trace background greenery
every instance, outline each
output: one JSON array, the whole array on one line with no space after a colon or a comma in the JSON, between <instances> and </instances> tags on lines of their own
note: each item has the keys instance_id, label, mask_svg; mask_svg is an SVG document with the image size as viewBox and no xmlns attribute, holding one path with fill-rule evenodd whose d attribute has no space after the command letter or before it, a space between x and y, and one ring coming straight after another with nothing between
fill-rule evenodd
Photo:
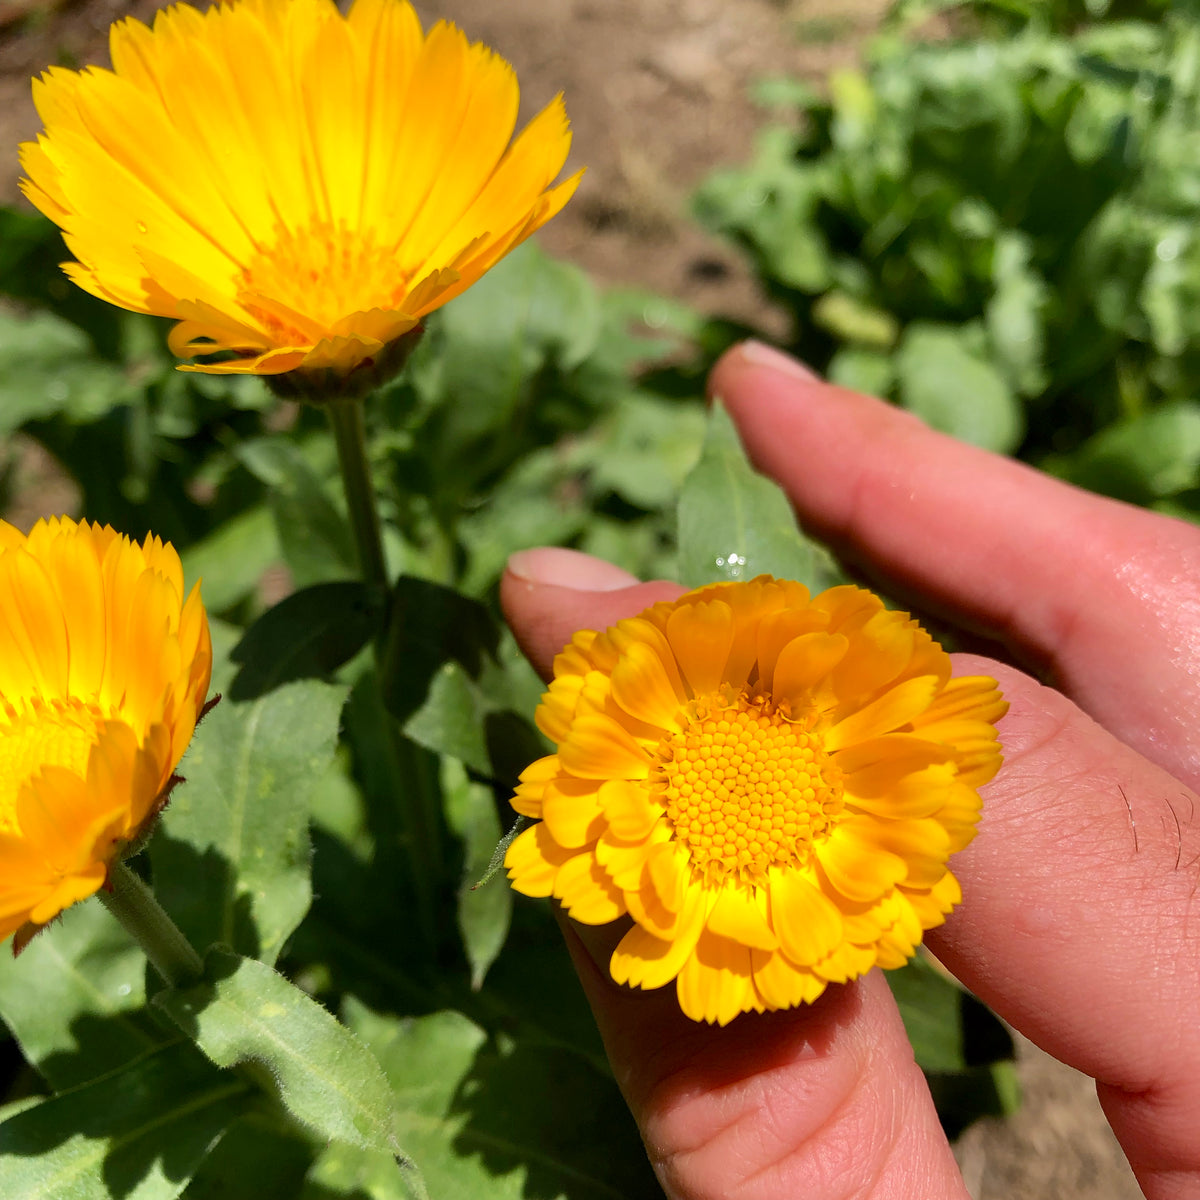
<instances>
[{"instance_id":1,"label":"background greenery","mask_svg":"<svg viewBox=\"0 0 1200 1200\"><path fill-rule=\"evenodd\" d=\"M218 943L206 1005L239 1014L240 996L275 987L272 965L343 1020L344 1043L279 992L280 1024L312 1051L271 1058L269 1078L219 1069L244 1058L230 1029L193 1028L100 906L83 904L0 971L8 1107L0 1111L0 1191L8 1197L293 1197L354 1200L406 1196L412 1182L369 1129L384 1118L436 1197L651 1197L658 1194L545 905L514 899L499 877L477 888L511 819L506 800L518 772L544 749L530 718L541 688L498 621L494 586L510 551L542 542L575 545L642 574L695 582L765 570L826 582L837 568L799 534L777 489L752 474L721 411L705 420L702 374L740 329L644 293L599 291L576 269L526 245L435 318L403 378L369 403L370 448L395 590L385 597L358 583L332 447L321 413L278 402L257 382L176 373L160 322L110 309L71 288L58 270L62 241L40 218L0 212L0 344L0 487L13 488L24 438L45 446L78 487L82 513L139 537L150 529L178 545L213 614L222 701L198 733L170 808L139 869L198 948ZM825 98L788 79L761 86L770 117L751 163L710 180L696 200L699 217L744 245L770 294L795 314L794 348L835 380L891 397L959 436L1021 457L1094 489L1193 518L1200 512L1199 305L1200 17L1189 3L900 3L862 73L839 75ZM1014 1103L1008 1035L971 999L921 962L890 977L949 1129ZM345 1078L367 1080L352 1105L333 1086Z\"/></svg>"}]
</instances>

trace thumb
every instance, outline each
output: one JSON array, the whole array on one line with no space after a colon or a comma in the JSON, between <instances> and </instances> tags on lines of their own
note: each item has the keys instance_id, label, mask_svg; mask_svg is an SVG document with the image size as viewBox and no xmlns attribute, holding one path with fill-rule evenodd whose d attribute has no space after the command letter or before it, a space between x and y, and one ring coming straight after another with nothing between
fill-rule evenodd
<instances>
[{"instance_id":1,"label":"thumb","mask_svg":"<svg viewBox=\"0 0 1200 1200\"><path fill-rule=\"evenodd\" d=\"M500 586L500 599L504 614L524 654L545 680L551 676L553 660L579 629L601 630L662 600L672 600L686 589L664 581L643 584L619 567L577 551L549 546L518 552L510 558Z\"/></svg>"},{"instance_id":2,"label":"thumb","mask_svg":"<svg viewBox=\"0 0 1200 1200\"><path fill-rule=\"evenodd\" d=\"M683 1016L672 988L645 992L617 986L608 974L608 958L624 926L582 926L563 917L566 941L603 1037L614 1073L639 1125L655 1170L671 1200L707 1200L735 1196L751 1200L790 1200L795 1196L857 1196L867 1200L963 1198L967 1196L888 988L877 970L846 986L831 985L815 1004L779 1012L745 1014L724 1029L696 1023ZM544 548L514 554L501 584L501 603L519 644L545 679L551 674L554 657L580 628L603 629L683 590L669 582L641 583L617 567L574 551Z\"/></svg>"}]
</instances>

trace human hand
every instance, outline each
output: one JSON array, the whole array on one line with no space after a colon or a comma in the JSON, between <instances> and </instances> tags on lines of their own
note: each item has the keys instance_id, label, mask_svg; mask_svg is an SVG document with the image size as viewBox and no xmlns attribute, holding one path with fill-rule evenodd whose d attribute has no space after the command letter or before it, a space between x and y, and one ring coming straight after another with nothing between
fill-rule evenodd
<instances>
[{"instance_id":1,"label":"human hand","mask_svg":"<svg viewBox=\"0 0 1200 1200\"><path fill-rule=\"evenodd\" d=\"M986 788L978 836L950 865L963 886L964 904L925 940L961 981L1043 1049L1096 1078L1101 1103L1149 1200L1194 1200L1200 1191L1200 942L1194 909L1200 874L1200 739L1191 733L1200 723L1200 529L1086 493L931 431L905 412L818 381L792 361L752 344L729 353L715 369L711 389L724 400L757 467L783 484L806 528L895 594L1000 644L1059 690L998 661L956 654L955 673L995 677L1012 707L1000 725L1006 766ZM616 1074L668 1195L679 1200L789 1200L793 1197L928 1200L966 1195L885 981L877 971L795 1010L741 1016L724 1030L696 1024L681 1015L672 988L645 994L616 986L606 975L606 929L563 924ZM515 556L502 584L502 602L520 643L542 675L575 629L607 627L683 590L669 583L640 584L614 567L569 551L537 550Z\"/></svg>"}]
</instances>

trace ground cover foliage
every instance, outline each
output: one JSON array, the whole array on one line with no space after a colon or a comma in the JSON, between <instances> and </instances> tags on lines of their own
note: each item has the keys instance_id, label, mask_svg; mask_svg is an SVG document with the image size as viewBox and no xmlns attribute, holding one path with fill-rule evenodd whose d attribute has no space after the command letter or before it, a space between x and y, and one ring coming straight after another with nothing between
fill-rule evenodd
<instances>
[{"instance_id":1,"label":"ground cover foliage","mask_svg":"<svg viewBox=\"0 0 1200 1200\"><path fill-rule=\"evenodd\" d=\"M795 313L797 350L834 380L897 400L941 428L989 448L1012 453L1095 490L1194 518L1198 508L1200 339L1196 148L1200 137L1200 15L1193 3L1146 0L1140 3L903 3L894 10L884 33L869 45L866 70L837 75L825 97L786 79L763 85L762 98L775 111L750 163L712 178L696 201L700 219L745 245L769 291ZM937 32L937 40L913 43L913 29Z\"/></svg>"},{"instance_id":2,"label":"ground cover foliage","mask_svg":"<svg viewBox=\"0 0 1200 1200\"><path fill-rule=\"evenodd\" d=\"M494 590L508 552L542 542L575 545L640 573L694 584L770 571L825 586L839 568L800 534L777 488L750 472L726 416L699 401L703 372L736 331L653 295L598 291L580 271L526 244L435 317L403 376L368 403L369 444L394 589L386 596L361 582L323 414L273 399L258 381L176 373L161 323L94 303L62 278L59 234L39 218L9 210L0 215L0 422L7 453L0 484L15 487L22 436L46 447L79 488L81 513L139 537L150 530L176 543L214 618L217 705L183 761L185 778L138 868L207 962L195 988L166 988L99 904L79 905L0 970L0 1012L10 1032L0 1130L0 1193L9 1198L273 1196L339 1200L412 1196L635 1197L659 1195L546 906L515 899L489 866L512 817L505 801L520 770L545 747L530 718L542 687L499 623ZM1190 221L1200 198L1191 150L1200 143L1200 16L1184 4L901 4L862 74L838 77L827 101L788 81L763 87L782 120L765 130L754 162L710 181L696 203L703 219L744 243L772 294L795 310L798 349L833 378L898 399L941 427L1114 495L1195 517L1200 505L1200 356L1200 255ZM949 1129L1014 1103L1008 1035L981 1006L921 961L890 978ZM935 6L944 9L941 40L913 43Z\"/></svg>"}]
</instances>

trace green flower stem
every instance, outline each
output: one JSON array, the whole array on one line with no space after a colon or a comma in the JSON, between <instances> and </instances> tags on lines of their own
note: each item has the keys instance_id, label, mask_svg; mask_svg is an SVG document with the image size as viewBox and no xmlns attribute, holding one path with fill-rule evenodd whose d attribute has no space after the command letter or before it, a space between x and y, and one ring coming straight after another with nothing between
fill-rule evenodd
<instances>
[{"instance_id":1,"label":"green flower stem","mask_svg":"<svg viewBox=\"0 0 1200 1200\"><path fill-rule=\"evenodd\" d=\"M109 877L110 889L102 889L97 893L102 903L135 939L164 980L172 986L183 986L193 983L203 976L203 963L199 955L159 904L148 886L122 861L112 867Z\"/></svg>"},{"instance_id":2,"label":"green flower stem","mask_svg":"<svg viewBox=\"0 0 1200 1200\"><path fill-rule=\"evenodd\" d=\"M339 399L325 404L336 442L339 462L351 524L353 528L361 572L365 583L387 587L389 583L383 552L381 528L367 460L366 450L363 399Z\"/></svg>"}]
</instances>

